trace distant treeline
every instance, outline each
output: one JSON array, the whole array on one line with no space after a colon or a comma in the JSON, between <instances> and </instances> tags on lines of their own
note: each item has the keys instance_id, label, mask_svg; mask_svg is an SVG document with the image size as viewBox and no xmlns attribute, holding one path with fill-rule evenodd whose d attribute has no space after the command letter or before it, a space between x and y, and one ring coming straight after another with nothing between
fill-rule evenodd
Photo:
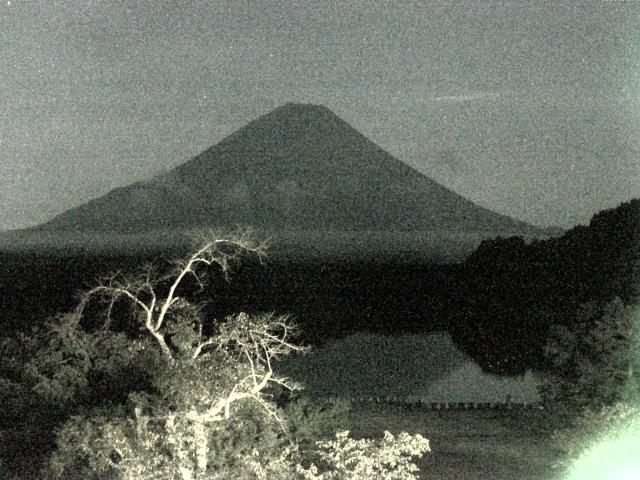
<instances>
[{"instance_id":1,"label":"distant treeline","mask_svg":"<svg viewBox=\"0 0 640 480\"><path fill-rule=\"evenodd\" d=\"M446 330L447 326L443 308L452 291L456 290L461 265L455 264L435 264L394 259L369 257L322 259L267 259L263 264L251 257L245 257L232 268L229 279L212 272L203 288L187 282L181 294L205 303L206 315L220 319L231 313L243 310L251 313L269 311L292 315L303 328L306 342L317 344L358 331L367 330L388 333L407 331ZM0 325L4 331L27 330L32 326L59 312L69 310L77 304L78 293L91 287L100 276L113 272L131 272L153 262L160 270L169 266L171 260L184 253L171 248L131 253L59 252L55 254L8 252L0 253L0 300L1 304Z\"/></svg>"},{"instance_id":2,"label":"distant treeline","mask_svg":"<svg viewBox=\"0 0 640 480\"><path fill-rule=\"evenodd\" d=\"M542 351L550 324L572 324L579 305L589 301L605 302L616 296L628 303L637 298L640 290L640 200L634 200L594 216L589 226L579 226L556 238L528 243L520 237L502 238L484 242L464 263L449 264L409 263L385 258L288 261L268 260L264 265L248 257L233 269L229 281L214 273L203 289L187 284L181 294L207 303L205 314L218 319L241 309L248 312L271 311L291 314L302 327L306 343L317 344L361 330L384 333L449 331L457 345L475 358L485 370L497 373L522 373L526 368L544 369ZM77 293L93 285L99 276L114 271L129 272L151 262L161 269L169 266L169 261L181 253L176 248L115 255L102 253L40 254L0 253L0 326L4 331L27 330L58 312L69 310L77 303Z\"/></svg>"},{"instance_id":3,"label":"distant treeline","mask_svg":"<svg viewBox=\"0 0 640 480\"><path fill-rule=\"evenodd\" d=\"M477 359L485 370L497 372L520 373L526 368L544 369L542 352L550 324L570 325L576 321L578 306L588 302L603 304L617 296L629 305L638 301L640 292L640 200L635 199L612 209L603 211L595 215L588 226L577 226L558 238L527 243L519 237L503 238L483 242L464 264L460 290L453 298L448 310L451 315L450 331L458 344Z\"/></svg>"}]
</instances>

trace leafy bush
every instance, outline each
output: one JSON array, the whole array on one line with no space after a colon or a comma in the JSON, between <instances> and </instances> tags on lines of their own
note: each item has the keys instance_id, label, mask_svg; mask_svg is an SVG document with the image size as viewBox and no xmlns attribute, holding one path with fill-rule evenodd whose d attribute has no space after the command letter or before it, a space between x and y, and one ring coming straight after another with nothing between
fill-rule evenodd
<instances>
[{"instance_id":1,"label":"leafy bush","mask_svg":"<svg viewBox=\"0 0 640 480\"><path fill-rule=\"evenodd\" d=\"M190 351L178 351L156 371L151 392L130 393L126 407L108 408L105 414L96 409L86 415L73 417L58 433L58 450L49 466L48 476L55 478L65 478L71 474L86 477L88 472L120 478L196 478L230 468L239 469L246 464L246 457L257 450L263 458L271 458L289 444L285 423L277 409L262 390L271 382L293 388L286 379L277 377L269 367L271 358L298 348L284 340L293 330L285 318L266 316L252 318L242 314L227 319L217 335L190 345ZM200 348L206 342L210 350Z\"/></svg>"},{"instance_id":2,"label":"leafy bush","mask_svg":"<svg viewBox=\"0 0 640 480\"><path fill-rule=\"evenodd\" d=\"M166 390L163 396L140 393L131 395L126 406L104 406L71 418L58 433L56 450L43 473L43 478L52 479L66 478L109 479L132 478L151 479L198 478L205 474L207 478L280 479L308 478L329 479L413 479L417 468L409 461L412 456L420 456L428 450L428 442L420 436L400 435L397 439L389 434L380 442L349 439L346 433L337 435L336 441L316 442L311 439L324 437L333 426L343 420L349 404L316 404L304 397L293 400L280 412L270 416L268 408L277 408L269 400L266 406L257 401L237 402L228 417L205 426L195 417L178 413L189 407L191 412L200 411L193 377L179 373L165 376L171 379L174 388ZM198 473L199 451L206 455L205 467ZM179 392L179 397L166 392Z\"/></svg>"},{"instance_id":3,"label":"leafy bush","mask_svg":"<svg viewBox=\"0 0 640 480\"><path fill-rule=\"evenodd\" d=\"M64 314L50 319L38 333L38 344L24 367L22 376L25 383L32 386L36 393L48 402L83 404L105 401L124 401L130 392L150 387L151 378L161 359L159 353L146 338L129 338L125 333L102 329L95 332L88 332L80 327L78 315Z\"/></svg>"},{"instance_id":4,"label":"leafy bush","mask_svg":"<svg viewBox=\"0 0 640 480\"><path fill-rule=\"evenodd\" d=\"M313 464L307 468L298 466L297 471L309 480L344 480L349 479L372 480L414 480L418 467L410 461L412 457L420 457L430 450L428 441L419 434L413 436L402 432L397 438L388 432L384 432L384 438L380 441L364 439L358 440L350 439L348 430L336 434L335 440L317 442L319 462L319 466Z\"/></svg>"},{"instance_id":5,"label":"leafy bush","mask_svg":"<svg viewBox=\"0 0 640 480\"><path fill-rule=\"evenodd\" d=\"M125 410L116 408L112 410L94 411L84 416L73 417L58 433L58 449L51 457L44 476L49 479L69 478L106 479L157 479L200 478L204 475L208 478L261 478L256 472L269 471L271 461L280 457L293 448L282 432L257 409L251 413L251 405L242 405L236 413L236 421L212 426L202 433L206 436L207 464L204 471L198 471L198 449L204 447L198 444L198 424L181 421L175 416L173 422L164 422L157 417L138 417L127 415ZM264 478L276 478L271 474Z\"/></svg>"},{"instance_id":6,"label":"leafy bush","mask_svg":"<svg viewBox=\"0 0 640 480\"><path fill-rule=\"evenodd\" d=\"M317 399L313 400L304 394L291 400L283 409L283 415L287 423L287 428L295 442L303 452L313 450L317 440L332 438L336 431L346 428L346 423L351 406L350 402L343 400L332 402Z\"/></svg>"},{"instance_id":7,"label":"leafy bush","mask_svg":"<svg viewBox=\"0 0 640 480\"><path fill-rule=\"evenodd\" d=\"M44 455L51 450L54 444L55 438L51 430L65 418L66 413L62 406L45 402L26 385L22 383L0 378L0 458L4 462L5 468L13 473L13 477L5 477L0 475L0 479L9 478L36 478L38 465Z\"/></svg>"},{"instance_id":8,"label":"leafy bush","mask_svg":"<svg viewBox=\"0 0 640 480\"><path fill-rule=\"evenodd\" d=\"M577 320L572 328L560 325L556 325L551 328L545 352L549 365L549 371L540 391L547 410L554 416L561 419L577 416L587 408L598 409L603 406L611 405L637 395L640 370L638 366L638 328L633 307L624 305L618 297L603 305L592 302L582 305L577 314Z\"/></svg>"}]
</instances>

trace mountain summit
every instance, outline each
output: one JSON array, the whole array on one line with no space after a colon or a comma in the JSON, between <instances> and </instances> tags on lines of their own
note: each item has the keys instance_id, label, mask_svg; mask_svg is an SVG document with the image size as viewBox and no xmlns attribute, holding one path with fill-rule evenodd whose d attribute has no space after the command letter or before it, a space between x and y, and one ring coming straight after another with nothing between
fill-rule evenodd
<instances>
[{"instance_id":1,"label":"mountain summit","mask_svg":"<svg viewBox=\"0 0 640 480\"><path fill-rule=\"evenodd\" d=\"M140 182L114 190L104 196L67 211L37 228L47 230L98 231L128 233L189 227L250 225L268 230L408 231L438 229L461 231L534 232L533 227L475 205L398 160L369 140L324 106L287 103L249 123L217 144L176 168L147 182Z\"/></svg>"}]
</instances>

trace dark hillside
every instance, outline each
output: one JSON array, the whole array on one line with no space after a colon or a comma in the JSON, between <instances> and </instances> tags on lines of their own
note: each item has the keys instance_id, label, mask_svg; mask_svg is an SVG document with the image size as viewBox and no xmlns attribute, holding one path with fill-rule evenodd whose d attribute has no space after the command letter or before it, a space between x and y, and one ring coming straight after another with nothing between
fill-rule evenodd
<instances>
[{"instance_id":1,"label":"dark hillside","mask_svg":"<svg viewBox=\"0 0 640 480\"><path fill-rule=\"evenodd\" d=\"M560 237L527 243L519 237L503 238L483 242L465 263L461 293L456 296L450 311L455 312L452 328L458 342L488 370L519 372L528 367L543 368L542 350L550 324L570 324L574 321L578 306L589 301L606 302L618 296L626 303L636 303L640 298L640 200L634 199L615 208L596 213L588 226L577 226Z\"/></svg>"}]
</instances>

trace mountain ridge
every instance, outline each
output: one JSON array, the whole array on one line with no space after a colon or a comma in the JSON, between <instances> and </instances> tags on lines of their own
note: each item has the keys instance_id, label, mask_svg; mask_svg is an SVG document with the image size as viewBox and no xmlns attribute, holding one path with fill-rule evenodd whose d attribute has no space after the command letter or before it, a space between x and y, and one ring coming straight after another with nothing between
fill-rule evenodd
<instances>
[{"instance_id":1,"label":"mountain ridge","mask_svg":"<svg viewBox=\"0 0 640 480\"><path fill-rule=\"evenodd\" d=\"M287 103L255 119L188 161L146 182L139 182L117 189L63 213L33 229L49 231L104 231L131 233L155 230L218 226L250 225L268 230L346 230L424 231L435 228L465 231L491 231L532 234L543 230L484 208L458 195L394 157L322 105Z\"/></svg>"}]
</instances>

